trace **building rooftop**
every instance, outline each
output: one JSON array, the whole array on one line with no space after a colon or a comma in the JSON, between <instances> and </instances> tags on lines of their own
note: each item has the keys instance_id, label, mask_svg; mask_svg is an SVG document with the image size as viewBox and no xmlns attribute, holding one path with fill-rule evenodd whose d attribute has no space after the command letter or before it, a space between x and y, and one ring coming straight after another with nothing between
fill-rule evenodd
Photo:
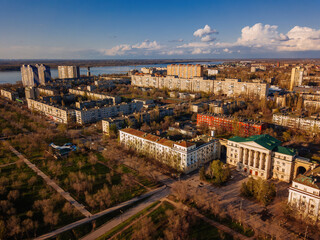
<instances>
[{"instance_id":1,"label":"building rooftop","mask_svg":"<svg viewBox=\"0 0 320 240\"><path fill-rule=\"evenodd\" d=\"M244 138L237 136L231 138L228 140L235 142L252 142L252 141L269 150L270 150L283 154L294 156L296 153L294 149L289 148L281 146L280 145L282 142L279 140L267 134L262 134L264 135L254 135L247 138Z\"/></svg>"},{"instance_id":2,"label":"building rooftop","mask_svg":"<svg viewBox=\"0 0 320 240\"><path fill-rule=\"evenodd\" d=\"M185 141L182 141L174 144L184 147L188 148L186 147L190 147L196 144L194 143L193 143Z\"/></svg>"}]
</instances>

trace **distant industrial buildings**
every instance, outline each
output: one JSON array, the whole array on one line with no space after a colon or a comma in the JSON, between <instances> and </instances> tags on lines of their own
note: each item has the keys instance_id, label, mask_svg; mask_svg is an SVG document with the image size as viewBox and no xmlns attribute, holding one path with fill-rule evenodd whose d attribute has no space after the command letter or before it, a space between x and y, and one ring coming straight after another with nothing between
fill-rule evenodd
<instances>
[{"instance_id":1,"label":"distant industrial buildings","mask_svg":"<svg viewBox=\"0 0 320 240\"><path fill-rule=\"evenodd\" d=\"M79 78L80 76L80 70L78 66L58 66L58 75L60 79L70 79Z\"/></svg>"},{"instance_id":2,"label":"distant industrial buildings","mask_svg":"<svg viewBox=\"0 0 320 240\"><path fill-rule=\"evenodd\" d=\"M120 133L120 143L126 147L153 158L178 170L187 173L195 170L207 162L219 158L220 154L220 145L219 140L206 136L199 136L189 142L183 141L176 142L137 130L130 128L126 128L119 131Z\"/></svg>"}]
</instances>

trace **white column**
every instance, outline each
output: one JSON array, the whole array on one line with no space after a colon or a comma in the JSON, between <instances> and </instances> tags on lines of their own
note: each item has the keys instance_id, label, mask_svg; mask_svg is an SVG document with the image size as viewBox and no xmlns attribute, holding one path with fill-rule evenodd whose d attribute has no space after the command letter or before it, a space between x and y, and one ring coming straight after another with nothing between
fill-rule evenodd
<instances>
[{"instance_id":1,"label":"white column","mask_svg":"<svg viewBox=\"0 0 320 240\"><path fill-rule=\"evenodd\" d=\"M258 168L261 170L262 170L263 158L263 154L264 153L260 152L260 159Z\"/></svg>"},{"instance_id":2,"label":"white column","mask_svg":"<svg viewBox=\"0 0 320 240\"><path fill-rule=\"evenodd\" d=\"M252 158L252 151L251 150L247 150L249 151L248 158L248 165L251 166Z\"/></svg>"},{"instance_id":3,"label":"white column","mask_svg":"<svg viewBox=\"0 0 320 240\"><path fill-rule=\"evenodd\" d=\"M256 151L254 151L254 168L257 168L257 164L258 158L257 159L258 155L258 152Z\"/></svg>"}]
</instances>

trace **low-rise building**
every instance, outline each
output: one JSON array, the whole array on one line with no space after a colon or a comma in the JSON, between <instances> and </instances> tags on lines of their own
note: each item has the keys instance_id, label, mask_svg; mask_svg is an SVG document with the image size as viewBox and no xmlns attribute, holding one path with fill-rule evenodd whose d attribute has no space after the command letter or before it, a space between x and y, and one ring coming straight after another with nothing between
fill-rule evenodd
<instances>
[{"instance_id":1,"label":"low-rise building","mask_svg":"<svg viewBox=\"0 0 320 240\"><path fill-rule=\"evenodd\" d=\"M249 121L249 120L234 118L233 116L229 115L223 115L211 113L198 113L197 116L197 125L199 126L203 125L207 125L210 129L217 130L219 129L224 131L231 132L237 132L242 135L248 136L255 135L260 135L262 132L267 126L267 124L262 122Z\"/></svg>"},{"instance_id":2,"label":"low-rise building","mask_svg":"<svg viewBox=\"0 0 320 240\"><path fill-rule=\"evenodd\" d=\"M277 113L273 114L273 122L274 124L282 126L291 128L300 129L307 131L315 132L315 133L320 131L320 119L318 118L302 117L291 114L286 114Z\"/></svg>"},{"instance_id":3,"label":"low-rise building","mask_svg":"<svg viewBox=\"0 0 320 240\"><path fill-rule=\"evenodd\" d=\"M120 133L120 143L126 147L153 158L170 166L180 171L187 173L197 169L205 163L220 157L220 145L219 140L209 137L201 139L195 139L189 142L185 141L176 142L150 134L131 128L127 128L119 131Z\"/></svg>"},{"instance_id":4,"label":"low-rise building","mask_svg":"<svg viewBox=\"0 0 320 240\"><path fill-rule=\"evenodd\" d=\"M9 100L13 101L17 99L18 97L19 99L19 95L18 92L13 91L4 89L1 89L1 96Z\"/></svg>"},{"instance_id":5,"label":"low-rise building","mask_svg":"<svg viewBox=\"0 0 320 240\"><path fill-rule=\"evenodd\" d=\"M96 93L88 91L76 89L69 89L69 93L77 95L84 96L90 99L95 100L112 99L114 104L117 104L121 103L121 97L117 96L111 96L106 94L100 93Z\"/></svg>"},{"instance_id":6,"label":"low-rise building","mask_svg":"<svg viewBox=\"0 0 320 240\"><path fill-rule=\"evenodd\" d=\"M263 179L267 179L271 178L278 179L282 181L289 182L292 180L294 168L294 161L297 156L295 150L281 146L281 141L280 141L266 134L264 135L257 135L246 138L236 136L229 139L227 143L227 163L236 166L238 170L255 177L260 177Z\"/></svg>"},{"instance_id":7,"label":"low-rise building","mask_svg":"<svg viewBox=\"0 0 320 240\"><path fill-rule=\"evenodd\" d=\"M27 104L29 109L33 111L37 111L47 116L53 120L57 122L63 123L66 124L71 121L73 121L75 113L73 109L69 109L64 107L54 105L54 104L35 100L30 98L27 98Z\"/></svg>"},{"instance_id":8,"label":"low-rise building","mask_svg":"<svg viewBox=\"0 0 320 240\"><path fill-rule=\"evenodd\" d=\"M289 190L288 202L294 209L298 211L305 217L307 216L315 220L319 220L320 216L320 167L313 169L311 169L303 174L298 175L292 182L292 184Z\"/></svg>"}]
</instances>

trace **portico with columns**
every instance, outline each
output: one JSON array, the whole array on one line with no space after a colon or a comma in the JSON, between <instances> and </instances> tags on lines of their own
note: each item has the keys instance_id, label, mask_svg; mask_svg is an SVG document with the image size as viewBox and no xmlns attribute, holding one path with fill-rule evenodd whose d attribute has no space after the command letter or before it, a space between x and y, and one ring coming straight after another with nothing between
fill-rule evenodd
<instances>
[{"instance_id":1,"label":"portico with columns","mask_svg":"<svg viewBox=\"0 0 320 240\"><path fill-rule=\"evenodd\" d=\"M284 177L281 178L281 174L276 176L273 172L275 156L279 155L280 153L286 157L286 153L282 153L286 148L280 146L281 143L282 142L268 135L256 135L248 138L234 137L229 139L227 145L227 162L228 164L236 166L238 171L242 171L248 175L251 175L255 177L261 177L262 179L277 178L280 180L286 181L290 180L288 178ZM289 167L285 168L285 172L283 174L284 176L286 174L290 176L291 168L290 168L293 158L291 155L286 158L286 163ZM286 151L290 152L288 149Z\"/></svg>"}]
</instances>

